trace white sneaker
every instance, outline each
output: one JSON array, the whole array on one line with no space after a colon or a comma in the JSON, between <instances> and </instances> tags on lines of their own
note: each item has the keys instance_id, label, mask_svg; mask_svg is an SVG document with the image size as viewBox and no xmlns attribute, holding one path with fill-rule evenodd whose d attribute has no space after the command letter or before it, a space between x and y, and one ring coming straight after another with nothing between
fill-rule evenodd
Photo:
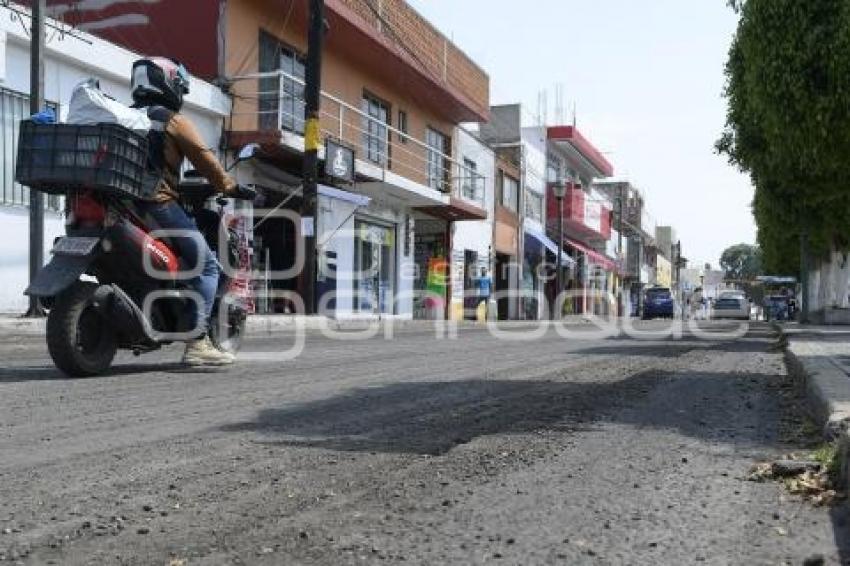
<instances>
[{"instance_id":1,"label":"white sneaker","mask_svg":"<svg viewBox=\"0 0 850 566\"><path fill-rule=\"evenodd\" d=\"M187 343L182 362L192 366L220 366L233 364L236 357L229 353L221 351L214 346L208 336Z\"/></svg>"}]
</instances>

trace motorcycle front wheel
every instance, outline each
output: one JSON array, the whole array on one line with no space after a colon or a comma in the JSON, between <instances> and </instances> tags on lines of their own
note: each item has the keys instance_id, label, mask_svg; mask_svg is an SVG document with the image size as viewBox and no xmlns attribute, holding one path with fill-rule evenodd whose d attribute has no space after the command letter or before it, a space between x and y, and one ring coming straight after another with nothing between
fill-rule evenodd
<instances>
[{"instance_id":1,"label":"motorcycle front wheel","mask_svg":"<svg viewBox=\"0 0 850 566\"><path fill-rule=\"evenodd\" d=\"M47 319L47 344L49 352L57 368L71 377L89 377L101 374L110 367L117 350L117 345L114 333L96 310L92 302L92 296L98 287L97 284L78 281L57 297Z\"/></svg>"}]
</instances>

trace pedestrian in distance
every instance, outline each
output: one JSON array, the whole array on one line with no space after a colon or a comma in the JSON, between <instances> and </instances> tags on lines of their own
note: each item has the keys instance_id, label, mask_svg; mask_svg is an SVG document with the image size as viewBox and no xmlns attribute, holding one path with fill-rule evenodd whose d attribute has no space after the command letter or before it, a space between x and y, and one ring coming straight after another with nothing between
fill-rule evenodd
<instances>
[{"instance_id":1,"label":"pedestrian in distance","mask_svg":"<svg viewBox=\"0 0 850 566\"><path fill-rule=\"evenodd\" d=\"M488 274L486 267L481 267L480 276L475 279L475 283L477 291L477 302L476 311L483 302L484 307L484 317L487 321L487 315L489 300L492 293L492 280Z\"/></svg>"}]
</instances>

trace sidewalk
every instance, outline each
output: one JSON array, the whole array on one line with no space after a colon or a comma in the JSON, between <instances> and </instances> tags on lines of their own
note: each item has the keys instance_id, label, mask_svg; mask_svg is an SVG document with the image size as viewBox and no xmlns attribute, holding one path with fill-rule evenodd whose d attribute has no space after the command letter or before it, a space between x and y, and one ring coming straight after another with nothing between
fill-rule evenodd
<instances>
[{"instance_id":1,"label":"sidewalk","mask_svg":"<svg viewBox=\"0 0 850 566\"><path fill-rule=\"evenodd\" d=\"M837 440L841 456L843 482L850 483L850 420L850 327L800 325L796 323L772 324L779 331L786 344L786 361L790 372L798 378L804 386L810 407L819 423L823 425L824 435L830 440Z\"/></svg>"}]
</instances>

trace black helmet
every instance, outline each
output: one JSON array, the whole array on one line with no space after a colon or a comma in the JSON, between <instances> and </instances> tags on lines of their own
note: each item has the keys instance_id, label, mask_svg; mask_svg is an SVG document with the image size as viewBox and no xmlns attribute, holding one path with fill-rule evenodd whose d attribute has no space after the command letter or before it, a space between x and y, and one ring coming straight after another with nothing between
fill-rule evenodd
<instances>
[{"instance_id":1,"label":"black helmet","mask_svg":"<svg viewBox=\"0 0 850 566\"><path fill-rule=\"evenodd\" d=\"M131 94L136 107L160 105L177 112L181 109L184 95L189 93L189 74L185 67L179 62L172 59L161 57L149 57L137 61L133 64L131 80Z\"/></svg>"}]
</instances>

